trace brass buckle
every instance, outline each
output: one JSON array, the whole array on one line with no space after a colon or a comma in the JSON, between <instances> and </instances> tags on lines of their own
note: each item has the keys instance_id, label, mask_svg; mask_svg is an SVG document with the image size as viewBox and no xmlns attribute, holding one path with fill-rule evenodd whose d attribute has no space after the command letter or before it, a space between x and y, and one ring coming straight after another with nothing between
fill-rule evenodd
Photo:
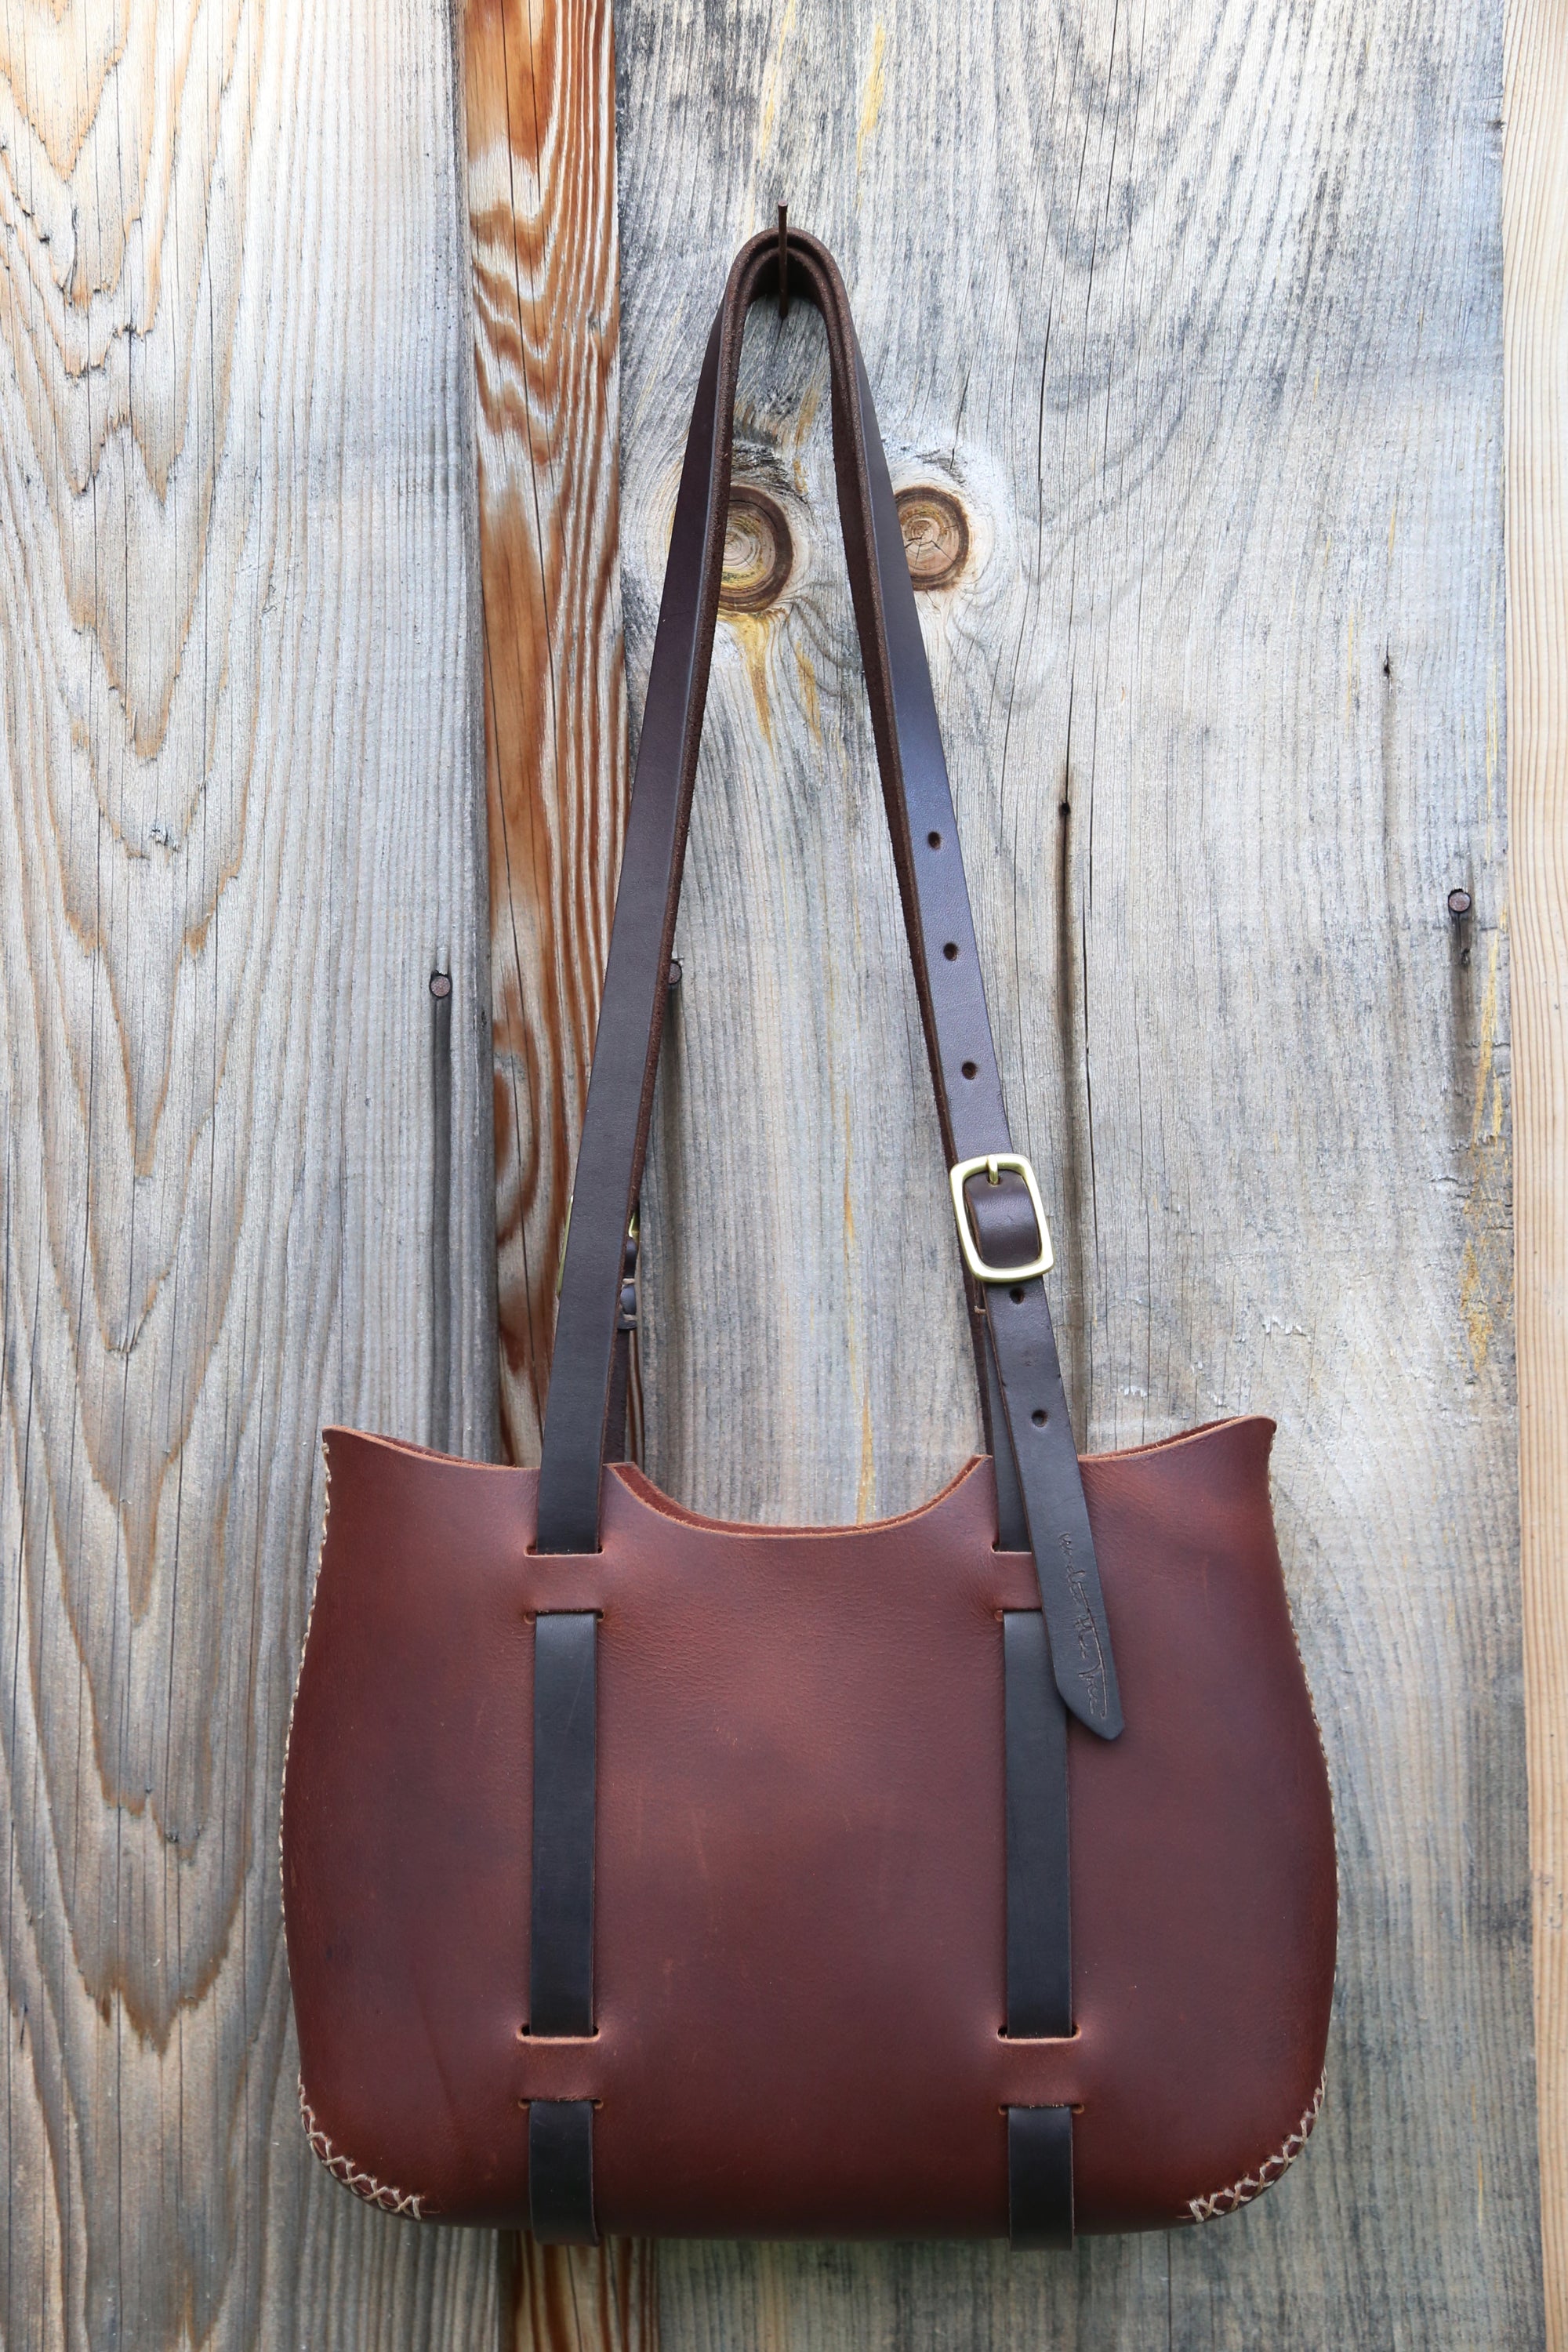
<instances>
[{"instance_id":1,"label":"brass buckle","mask_svg":"<svg viewBox=\"0 0 1568 2352\"><path fill-rule=\"evenodd\" d=\"M974 1280L990 1285L1016 1284L1037 1278L1051 1269L1054 1258L1045 1212L1036 1175L1026 1156L1013 1151L984 1154L960 1161L949 1172L957 1230L965 1263ZM966 1182L983 1171L990 1183L997 1183L1004 1170L1018 1172L1025 1182L1042 1245L1035 1259L1017 1266L994 1267L983 1259L976 1246L964 1192Z\"/></svg>"}]
</instances>

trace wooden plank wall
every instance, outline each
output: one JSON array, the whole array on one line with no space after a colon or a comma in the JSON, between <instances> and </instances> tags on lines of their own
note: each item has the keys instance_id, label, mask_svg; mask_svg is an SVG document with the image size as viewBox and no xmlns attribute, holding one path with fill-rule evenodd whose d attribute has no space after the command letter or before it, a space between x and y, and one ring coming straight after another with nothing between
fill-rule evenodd
<instances>
[{"instance_id":1,"label":"wooden plank wall","mask_svg":"<svg viewBox=\"0 0 1568 2352\"><path fill-rule=\"evenodd\" d=\"M610 0L468 0L464 21L489 857L501 1435L508 1460L537 1462L554 1318L554 1283L570 1194L619 859L626 781L626 733L618 562L618 256L616 206L614 24ZM521 2352L650 2352L657 2332L654 2248L613 2242L597 2251L537 2247L525 2237L501 2244L502 2339Z\"/></svg>"},{"instance_id":2,"label":"wooden plank wall","mask_svg":"<svg viewBox=\"0 0 1568 2352\"><path fill-rule=\"evenodd\" d=\"M620 0L626 501L618 517L612 29L605 0L471 0L465 75L435 1L24 6L0 27L0 1768L10 1824L0 1943L8 2001L0 2324L11 2347L967 2345L1517 2347L1540 2340L1518 1613L1513 1559L1497 252L1500 57L1495 15L1005 0L989 16L909 0ZM596 1000L623 792L617 538L624 559L635 721L696 349L732 248L778 195L844 262L929 582L965 518L968 550L923 599L1015 1113L1047 1177L1076 1407L1091 1443L1133 1441L1243 1404L1280 1414L1280 1526L1334 1769L1344 1874L1344 1957L1329 2105L1312 2150L1259 2206L1183 2240L1089 2244L1066 2263L995 2249L609 2248L603 2258L414 2228L360 2205L311 2164L295 2115L273 1856L284 1725L321 1500L315 1432L332 1416L485 1454L498 1443L484 845L488 765L505 1444L536 1446L550 1287ZM742 414L742 472L759 494L737 528L736 589L782 555L789 576L762 605L738 595L722 627L680 948L686 961L647 1195L648 1451L657 1475L699 1505L752 1516L854 1517L930 1492L973 1441L932 1132L831 521L819 356L811 321L758 320ZM1514 100L1550 108L1552 13L1516 0ZM1548 833L1531 903L1536 1004L1555 991ZM1533 1555L1536 1654L1553 1654L1550 1548ZM1550 1227L1531 1263L1549 1404ZM1543 1420L1524 1438L1536 1527L1551 1505ZM1550 704L1522 821L1551 821ZM1530 1167L1550 1175L1550 1097Z\"/></svg>"},{"instance_id":3,"label":"wooden plank wall","mask_svg":"<svg viewBox=\"0 0 1568 2352\"><path fill-rule=\"evenodd\" d=\"M345 0L331 8L212 0L180 8L23 5L0 23L0 1763L8 1830L0 1927L6 2000L0 2326L7 2350L488 2346L498 2324L493 2239L416 2231L348 2197L310 2158L299 2121L279 1914L278 1807L284 1730L320 1525L320 1423L333 1417L488 1453L495 1413L488 945L461 100L447 11L435 0Z\"/></svg>"},{"instance_id":4,"label":"wooden plank wall","mask_svg":"<svg viewBox=\"0 0 1568 2352\"><path fill-rule=\"evenodd\" d=\"M1277 1502L1290 1590L1333 1767L1343 1882L1342 1961L1324 2120L1292 2174L1247 2213L1185 2237L1086 2244L1065 2263L984 2249L660 2248L666 2348L974 2346L1520 2347L1542 2339L1513 1414L1504 769L1500 217L1500 11L1435 5L1031 0L973 12L919 0L620 0L623 584L633 712L639 705L695 358L731 253L783 196L843 261L900 488L952 499L968 520L968 559L922 602L1011 1106L1049 1193L1073 1401L1092 1446L1133 1442L1247 1406L1278 1415ZM831 505L819 334L803 310L754 319L742 407L742 472L784 519L789 577L773 602L722 625L678 946L684 966L645 1204L644 1365L648 1467L678 1496L725 1516L842 1518L895 1510L931 1493L973 1443L944 1188L864 723Z\"/></svg>"},{"instance_id":5,"label":"wooden plank wall","mask_svg":"<svg viewBox=\"0 0 1568 2352\"><path fill-rule=\"evenodd\" d=\"M469 0L465 20L469 223L473 260L486 739L491 877L502 1414L508 1459L536 1462L554 1316L554 1287L608 939L626 794L626 712L618 568L618 258L616 212L613 17L609 0Z\"/></svg>"},{"instance_id":6,"label":"wooden plank wall","mask_svg":"<svg viewBox=\"0 0 1568 2352\"><path fill-rule=\"evenodd\" d=\"M1547 2342L1552 2352L1568 2347L1568 1370L1563 1344L1568 1304L1568 572L1560 527L1568 488L1568 16L1548 0L1511 0L1508 20L1503 184L1508 468L1508 683L1514 992L1520 1081L1517 1128L1518 1335L1522 1556L1534 1923L1534 1981Z\"/></svg>"}]
</instances>

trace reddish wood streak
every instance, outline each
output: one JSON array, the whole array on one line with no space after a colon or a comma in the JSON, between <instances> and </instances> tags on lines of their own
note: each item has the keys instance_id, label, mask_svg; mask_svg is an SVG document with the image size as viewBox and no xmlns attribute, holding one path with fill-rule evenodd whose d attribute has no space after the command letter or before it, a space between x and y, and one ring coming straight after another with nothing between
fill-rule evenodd
<instances>
[{"instance_id":1,"label":"reddish wood streak","mask_svg":"<svg viewBox=\"0 0 1568 2352\"><path fill-rule=\"evenodd\" d=\"M658 2341L657 2272L652 2243L621 2240L595 2250L537 2245L530 2239L506 2241L501 2280L502 2344L521 2352L549 2352L549 2347L572 2347L572 2352L653 2352Z\"/></svg>"},{"instance_id":2,"label":"reddish wood streak","mask_svg":"<svg viewBox=\"0 0 1568 2352\"><path fill-rule=\"evenodd\" d=\"M618 572L618 261L615 205L615 77L611 0L566 6L551 0L468 0L466 37L489 843L501 1428L509 1459L537 1460L554 1310L554 1280L585 1093L625 820L626 739ZM536 2351L651 2352L658 2340L654 2248L620 2242L590 2251L501 2239L502 2343Z\"/></svg>"},{"instance_id":3,"label":"reddish wood streak","mask_svg":"<svg viewBox=\"0 0 1568 2352\"><path fill-rule=\"evenodd\" d=\"M510 1459L536 1460L552 1323L554 1276L590 1058L624 822L626 729L619 609L616 371L618 291L615 209L613 18L609 0L567 9L502 0L472 0L467 14L467 64L489 822L502 1431Z\"/></svg>"}]
</instances>

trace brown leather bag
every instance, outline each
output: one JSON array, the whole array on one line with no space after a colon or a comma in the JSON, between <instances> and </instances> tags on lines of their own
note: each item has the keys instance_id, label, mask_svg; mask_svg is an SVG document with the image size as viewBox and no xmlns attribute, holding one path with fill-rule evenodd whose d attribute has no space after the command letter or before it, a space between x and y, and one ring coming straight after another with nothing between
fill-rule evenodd
<instances>
[{"instance_id":1,"label":"brown leather bag","mask_svg":"<svg viewBox=\"0 0 1568 2352\"><path fill-rule=\"evenodd\" d=\"M599 2232L759 2237L1010 2236L1016 2246L1203 2220L1248 2202L1300 2150L1318 2112L1335 1958L1336 1885L1328 1775L1287 1606L1269 1508L1270 1422L1241 1419L1079 1465L1044 1293L1050 1252L1034 1174L1009 1139L943 761L896 509L839 274L816 240L750 243L735 263L702 365L674 525L569 1232L541 1471L450 1461L391 1439L328 1431L329 1520L289 1738L283 1819L284 1894L306 2125L317 2154L345 2184L389 2210L588 2241ZM828 334L837 488L878 751L964 1258L988 1447L924 1507L877 1525L796 1530L729 1525L684 1510L620 1456L634 1227L721 571L742 325L754 298L777 289L814 302Z\"/></svg>"}]
</instances>

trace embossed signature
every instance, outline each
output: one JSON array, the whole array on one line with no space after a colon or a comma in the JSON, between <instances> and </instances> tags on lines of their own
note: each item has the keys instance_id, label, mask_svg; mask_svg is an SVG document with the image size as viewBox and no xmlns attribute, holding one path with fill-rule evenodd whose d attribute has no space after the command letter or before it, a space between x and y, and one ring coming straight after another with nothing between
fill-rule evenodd
<instances>
[{"instance_id":1,"label":"embossed signature","mask_svg":"<svg viewBox=\"0 0 1568 2352\"><path fill-rule=\"evenodd\" d=\"M1103 1719L1108 1713L1109 1684L1102 1645L1089 1603L1085 1572L1075 1561L1070 1536L1064 1530L1058 1532L1058 1541L1064 1559L1068 1586L1074 1603L1073 1633L1078 1644L1079 1670L1089 1711L1096 1719Z\"/></svg>"}]
</instances>

